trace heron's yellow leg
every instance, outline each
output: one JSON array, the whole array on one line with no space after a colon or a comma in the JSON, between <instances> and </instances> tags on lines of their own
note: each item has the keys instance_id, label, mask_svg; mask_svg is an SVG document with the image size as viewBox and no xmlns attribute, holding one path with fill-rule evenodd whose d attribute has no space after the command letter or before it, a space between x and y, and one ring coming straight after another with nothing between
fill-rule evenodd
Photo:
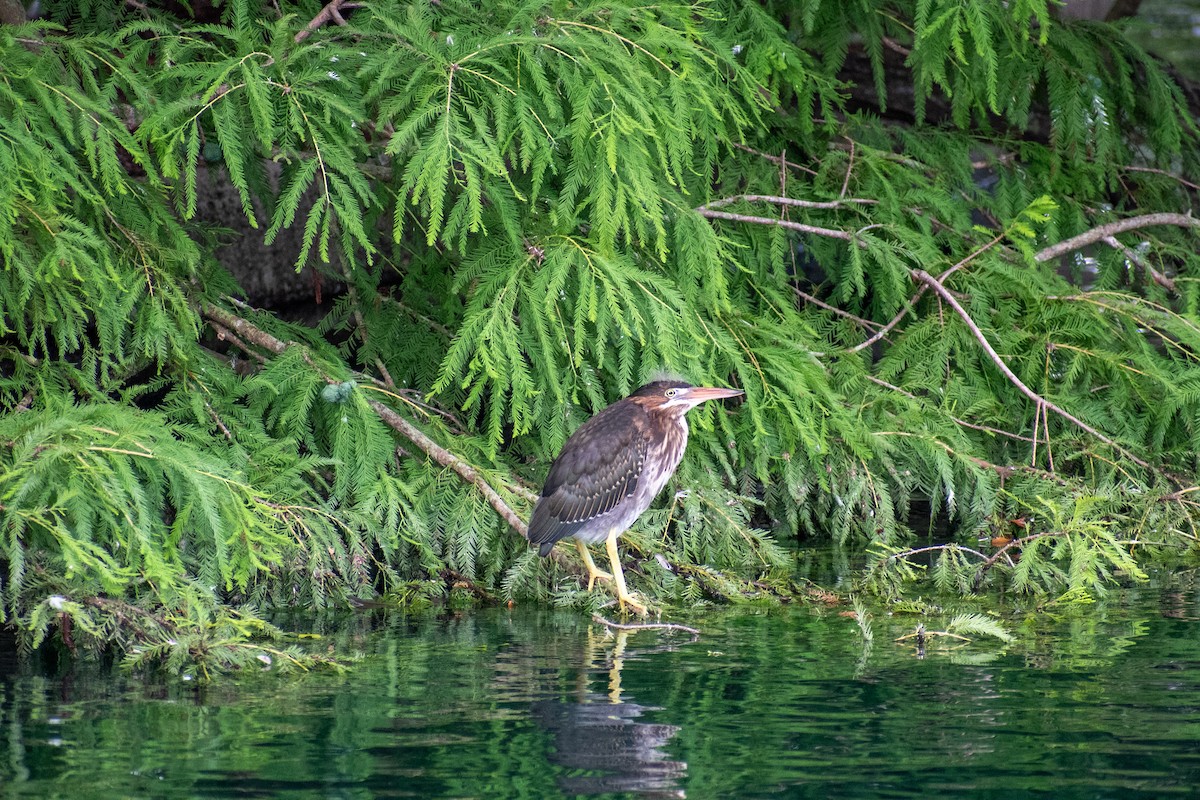
<instances>
[{"instance_id":1,"label":"heron's yellow leg","mask_svg":"<svg viewBox=\"0 0 1200 800\"><path fill-rule=\"evenodd\" d=\"M618 600L623 611L626 604L642 616L648 615L648 607L629 592L625 582L616 544L619 534L614 532L610 534L606 540L606 549L610 560L617 591Z\"/></svg>"},{"instance_id":2,"label":"heron's yellow leg","mask_svg":"<svg viewBox=\"0 0 1200 800\"><path fill-rule=\"evenodd\" d=\"M576 539L575 542L588 571L588 591L592 590L594 583L596 579L607 580L611 580L613 576L609 573L597 568L587 547L582 540Z\"/></svg>"}]
</instances>

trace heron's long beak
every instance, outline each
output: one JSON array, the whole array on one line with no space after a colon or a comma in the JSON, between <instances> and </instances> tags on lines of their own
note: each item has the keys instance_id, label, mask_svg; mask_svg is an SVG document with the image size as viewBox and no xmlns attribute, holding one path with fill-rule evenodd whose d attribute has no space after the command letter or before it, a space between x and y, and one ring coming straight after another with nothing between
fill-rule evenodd
<instances>
[{"instance_id":1,"label":"heron's long beak","mask_svg":"<svg viewBox=\"0 0 1200 800\"><path fill-rule=\"evenodd\" d=\"M693 387L687 390L687 400L695 405L708 400L722 399L740 396L745 393L741 390L715 387Z\"/></svg>"}]
</instances>

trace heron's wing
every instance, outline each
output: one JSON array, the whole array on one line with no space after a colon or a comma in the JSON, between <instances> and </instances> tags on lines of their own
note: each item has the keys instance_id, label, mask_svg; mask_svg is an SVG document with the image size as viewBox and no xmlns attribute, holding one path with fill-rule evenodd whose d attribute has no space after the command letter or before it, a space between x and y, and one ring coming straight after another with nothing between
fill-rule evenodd
<instances>
[{"instance_id":1,"label":"heron's wing","mask_svg":"<svg viewBox=\"0 0 1200 800\"><path fill-rule=\"evenodd\" d=\"M616 508L622 501L633 496L644 468L649 447L648 414L636 403L619 403L606 409L587 421L570 437L552 466L529 524L528 537L531 543L542 545L542 555L547 554L552 543L587 530L589 524Z\"/></svg>"}]
</instances>

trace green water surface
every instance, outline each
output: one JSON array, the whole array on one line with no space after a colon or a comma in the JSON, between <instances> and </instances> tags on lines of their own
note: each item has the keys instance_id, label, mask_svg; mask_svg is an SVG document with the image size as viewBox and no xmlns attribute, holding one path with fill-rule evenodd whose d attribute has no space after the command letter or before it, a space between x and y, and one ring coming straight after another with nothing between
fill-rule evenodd
<instances>
[{"instance_id":1,"label":"green water surface","mask_svg":"<svg viewBox=\"0 0 1200 800\"><path fill-rule=\"evenodd\" d=\"M844 606L710 611L687 620L704 631L698 638L655 631L613 636L580 615L517 608L418 617L370 612L343 619L327 635L331 645L365 654L348 675L249 676L206 689L181 680L149 682L118 672L76 667L53 677L27 663L0 675L0 798L551 798L567 796L730 798L976 797L981 798L1144 798L1200 796L1200 606L1190 590L1139 589L1030 630L1019 615L1006 620L1020 635L1013 645L981 640L954 648L934 640L924 653L897 637L913 629L918 619L879 612L868 643Z\"/></svg>"}]
</instances>

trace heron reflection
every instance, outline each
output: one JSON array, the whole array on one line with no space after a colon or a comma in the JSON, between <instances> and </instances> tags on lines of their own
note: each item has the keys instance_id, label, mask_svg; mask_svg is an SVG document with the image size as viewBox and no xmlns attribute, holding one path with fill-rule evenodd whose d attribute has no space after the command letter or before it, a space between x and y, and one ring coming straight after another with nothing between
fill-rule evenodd
<instances>
[{"instance_id":1,"label":"heron reflection","mask_svg":"<svg viewBox=\"0 0 1200 800\"><path fill-rule=\"evenodd\" d=\"M676 725L638 721L646 712L659 710L654 707L640 705L623 696L621 676L630 631L618 630L611 636L599 637L589 628L585 653L586 669L582 670L578 690L566 699L541 700L532 704L531 713L537 725L551 735L553 742L548 758L552 764L575 773L560 777L559 785L566 794L583 795L623 792L663 798L682 798L686 796L681 787L687 764L673 759L663 749L680 730ZM594 691L589 684L598 664L607 673L607 692Z\"/></svg>"}]
</instances>

